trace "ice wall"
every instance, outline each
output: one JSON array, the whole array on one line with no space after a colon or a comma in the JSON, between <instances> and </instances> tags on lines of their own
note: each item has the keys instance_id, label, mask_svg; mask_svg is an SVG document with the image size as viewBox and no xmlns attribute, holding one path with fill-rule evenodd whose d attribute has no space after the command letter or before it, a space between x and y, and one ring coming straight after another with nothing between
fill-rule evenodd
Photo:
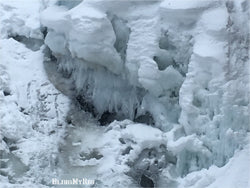
<instances>
[{"instance_id":1,"label":"ice wall","mask_svg":"<svg viewBox=\"0 0 250 188\"><path fill-rule=\"evenodd\" d=\"M77 90L87 100L94 104L96 112L100 115L107 111L117 113L125 118L135 119L146 114L152 114L157 127L166 130L171 128L170 122L177 122L179 116L180 110L178 103L179 90L184 79L187 68L188 61L191 55L192 37L184 32L182 32L177 36L163 27L165 23L161 23L162 17L159 13L160 9L160 2L119 2L112 5L110 1L100 3L97 1L85 1L77 6L69 10L61 6L53 6L49 7L42 13L41 20L43 25L48 28L48 33L46 37L45 42L51 50L53 54L57 58L61 70L71 73L74 78ZM130 10L129 15L125 10L126 8Z\"/></svg>"},{"instance_id":2,"label":"ice wall","mask_svg":"<svg viewBox=\"0 0 250 188\"><path fill-rule=\"evenodd\" d=\"M134 120L147 114L153 117L155 126L164 131L168 131L178 124L182 127L175 134L173 140L177 140L175 149L169 144L177 157L176 171L180 176L202 168L207 168L212 164L223 166L233 154L236 149L241 147L249 130L249 108L248 93L249 87L248 30L244 25L248 19L248 2L243 0L237 1L180 1L166 0L164 1L84 1L74 7L51 5L41 13L41 24L49 30L44 42L56 58L61 71L66 72L74 80L77 93L84 100L84 104L88 103L93 104L91 111L98 117L107 112L116 114L121 118L128 118ZM199 149L189 149L195 146ZM193 143L192 147L187 143Z\"/></svg>"},{"instance_id":3,"label":"ice wall","mask_svg":"<svg viewBox=\"0 0 250 188\"><path fill-rule=\"evenodd\" d=\"M180 105L182 109L181 115L179 121L183 126L187 134L196 134L199 139L203 142L203 145L211 151L211 156L206 156L206 161L203 162L192 157L193 162L197 167L202 166L207 166L213 164L220 166L224 165L233 154L236 148L241 147L244 140L249 129L249 65L248 51L249 44L248 33L248 28L243 27L243 23L247 21L248 17L245 6L247 2L243 1L229 1L222 4L222 5L213 9L209 10L202 14L197 24L197 32L194 36L194 41L193 53L190 60L188 73L180 91ZM195 154L187 153L187 158ZM204 155L196 153L197 156ZM216 17L221 19L213 19Z\"/></svg>"}]
</instances>

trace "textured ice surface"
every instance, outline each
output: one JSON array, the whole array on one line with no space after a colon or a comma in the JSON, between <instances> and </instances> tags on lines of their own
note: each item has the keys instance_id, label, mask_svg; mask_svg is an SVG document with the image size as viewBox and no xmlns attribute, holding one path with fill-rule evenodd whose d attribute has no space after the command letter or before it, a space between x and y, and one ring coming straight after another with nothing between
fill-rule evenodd
<instances>
[{"instance_id":1,"label":"textured ice surface","mask_svg":"<svg viewBox=\"0 0 250 188\"><path fill-rule=\"evenodd\" d=\"M46 187L51 185L51 178L55 177L65 179L84 176L96 180L96 187L179 187L213 188L220 187L247 187L249 178L249 102L249 31L247 24L249 17L249 2L245 0L225 1L208 0L204 1L193 0L135 1L106 1L102 0L68 1L6 1L0 0L0 28L1 32L0 51L0 82L1 164L0 173L1 183L7 187Z\"/></svg>"},{"instance_id":2,"label":"textured ice surface","mask_svg":"<svg viewBox=\"0 0 250 188\"><path fill-rule=\"evenodd\" d=\"M57 91L53 85L49 81L43 67L43 55L41 51L33 51L25 47L25 45L18 42L12 39L1 39L1 45L5 47L0 50L1 63L0 68L1 74L0 78L1 82L1 97L0 95L1 105L0 113L1 121L1 145L6 146L1 149L1 182L6 178L12 183L21 183L30 182L31 186L31 182L50 182L53 176L53 172L50 167L51 159L52 154L57 152L58 144L64 133L64 127L66 124L64 119L67 113L69 100L64 95ZM28 177L27 181L22 177Z\"/></svg>"},{"instance_id":3,"label":"textured ice surface","mask_svg":"<svg viewBox=\"0 0 250 188\"><path fill-rule=\"evenodd\" d=\"M164 17L159 14L160 7L160 2L152 2L148 3L138 2L120 2L120 5L116 4L116 9L112 8L109 1L101 4L95 1L85 1L74 8L69 10L56 6L51 6L42 12L41 21L44 26L48 28L48 33L46 37L45 42L57 58L61 69L71 73L74 78L77 90L82 95L93 103L98 113L101 114L106 111L115 112L126 118L134 119L141 115L145 115L148 112L153 115L156 126L166 130L172 127L168 122L177 122L179 117L180 109L178 104L179 90L184 79L187 68L188 61L191 55L192 38L187 32L181 32L179 36L175 36L166 29L161 27L161 21ZM123 11L119 12L122 7L130 9L129 15ZM142 11L137 11L139 7ZM136 7L132 6L136 3ZM66 25L69 27L62 27Z\"/></svg>"}]
</instances>

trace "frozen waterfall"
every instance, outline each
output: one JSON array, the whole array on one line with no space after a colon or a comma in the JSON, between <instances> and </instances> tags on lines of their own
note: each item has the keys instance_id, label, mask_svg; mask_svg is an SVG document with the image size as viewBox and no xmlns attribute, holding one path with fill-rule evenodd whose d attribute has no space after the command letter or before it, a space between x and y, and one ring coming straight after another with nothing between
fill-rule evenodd
<instances>
[{"instance_id":1,"label":"frozen waterfall","mask_svg":"<svg viewBox=\"0 0 250 188\"><path fill-rule=\"evenodd\" d=\"M0 179L5 187L83 187L84 184L71 185L53 184L57 180L88 179L94 181L94 185L84 185L86 187L157 187L186 188L247 187L249 182L249 80L249 2L245 0L131 0L124 1L102 0L37 0L30 2L23 0L0 1L0 120L1 130Z\"/></svg>"}]
</instances>

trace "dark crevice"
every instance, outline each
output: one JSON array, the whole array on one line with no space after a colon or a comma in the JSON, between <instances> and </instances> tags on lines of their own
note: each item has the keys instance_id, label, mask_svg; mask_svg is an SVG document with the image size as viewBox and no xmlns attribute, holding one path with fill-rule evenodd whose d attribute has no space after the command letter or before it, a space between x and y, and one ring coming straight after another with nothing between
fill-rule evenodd
<instances>
[{"instance_id":1,"label":"dark crevice","mask_svg":"<svg viewBox=\"0 0 250 188\"><path fill-rule=\"evenodd\" d=\"M142 174L140 182L140 186L146 188L153 188L154 187L154 183L153 180L146 176L147 175Z\"/></svg>"},{"instance_id":2,"label":"dark crevice","mask_svg":"<svg viewBox=\"0 0 250 188\"><path fill-rule=\"evenodd\" d=\"M49 132L49 135L55 134L56 132L57 131L53 130Z\"/></svg>"},{"instance_id":3,"label":"dark crevice","mask_svg":"<svg viewBox=\"0 0 250 188\"><path fill-rule=\"evenodd\" d=\"M21 107L20 108L20 112L24 112L25 108Z\"/></svg>"},{"instance_id":4,"label":"dark crevice","mask_svg":"<svg viewBox=\"0 0 250 188\"><path fill-rule=\"evenodd\" d=\"M134 119L134 122L139 123L143 123L149 125L154 125L155 123L153 116L148 112L147 112L144 114L139 116Z\"/></svg>"},{"instance_id":5,"label":"dark crevice","mask_svg":"<svg viewBox=\"0 0 250 188\"><path fill-rule=\"evenodd\" d=\"M3 137L3 141L8 145L15 144L16 141L14 139L6 138L8 137Z\"/></svg>"},{"instance_id":6,"label":"dark crevice","mask_svg":"<svg viewBox=\"0 0 250 188\"><path fill-rule=\"evenodd\" d=\"M19 111L23 113L25 115L29 115L29 114L25 108L21 107L20 107Z\"/></svg>"},{"instance_id":7,"label":"dark crevice","mask_svg":"<svg viewBox=\"0 0 250 188\"><path fill-rule=\"evenodd\" d=\"M119 138L120 143L122 144L126 144L125 140L123 138Z\"/></svg>"},{"instance_id":8,"label":"dark crevice","mask_svg":"<svg viewBox=\"0 0 250 188\"><path fill-rule=\"evenodd\" d=\"M8 96L12 94L11 93L9 90L4 90L3 92L4 96Z\"/></svg>"},{"instance_id":9,"label":"dark crevice","mask_svg":"<svg viewBox=\"0 0 250 188\"><path fill-rule=\"evenodd\" d=\"M159 70L161 70L161 71L166 69L171 63L170 63L163 58L162 58L159 56L154 56L153 59L157 64Z\"/></svg>"},{"instance_id":10,"label":"dark crevice","mask_svg":"<svg viewBox=\"0 0 250 188\"><path fill-rule=\"evenodd\" d=\"M62 6L68 9L69 10L79 5L83 0L58 0L56 3L57 6Z\"/></svg>"},{"instance_id":11,"label":"dark crevice","mask_svg":"<svg viewBox=\"0 0 250 188\"><path fill-rule=\"evenodd\" d=\"M57 58L54 56L52 52L48 46L47 46L43 49L44 59L46 59L48 61L57 62Z\"/></svg>"},{"instance_id":12,"label":"dark crevice","mask_svg":"<svg viewBox=\"0 0 250 188\"><path fill-rule=\"evenodd\" d=\"M47 27L43 27L42 29L41 27L41 31L43 34L43 39L45 39L47 35L48 31Z\"/></svg>"},{"instance_id":13,"label":"dark crevice","mask_svg":"<svg viewBox=\"0 0 250 188\"><path fill-rule=\"evenodd\" d=\"M72 71L62 70L61 71L63 78L65 78L70 79L72 75L72 72L74 71L70 70Z\"/></svg>"},{"instance_id":14,"label":"dark crevice","mask_svg":"<svg viewBox=\"0 0 250 188\"><path fill-rule=\"evenodd\" d=\"M163 33L160 39L159 44L160 49L169 50L175 50L177 49L173 42L169 39L169 36L167 31Z\"/></svg>"},{"instance_id":15,"label":"dark crevice","mask_svg":"<svg viewBox=\"0 0 250 188\"><path fill-rule=\"evenodd\" d=\"M94 106L90 101L86 100L86 98L85 97L81 95L77 95L76 98L76 100L79 105L80 109L90 113L95 117L97 116L96 110Z\"/></svg>"},{"instance_id":16,"label":"dark crevice","mask_svg":"<svg viewBox=\"0 0 250 188\"><path fill-rule=\"evenodd\" d=\"M8 163L4 161L1 161L0 164L0 168L7 168L8 167Z\"/></svg>"},{"instance_id":17,"label":"dark crevice","mask_svg":"<svg viewBox=\"0 0 250 188\"><path fill-rule=\"evenodd\" d=\"M134 149L130 146L128 146L122 153L122 155L126 155L130 153L131 149L132 150Z\"/></svg>"},{"instance_id":18,"label":"dark crevice","mask_svg":"<svg viewBox=\"0 0 250 188\"><path fill-rule=\"evenodd\" d=\"M8 177L8 175L7 171L3 170L0 169L0 175L7 177Z\"/></svg>"},{"instance_id":19,"label":"dark crevice","mask_svg":"<svg viewBox=\"0 0 250 188\"><path fill-rule=\"evenodd\" d=\"M164 70L171 65L183 76L185 77L186 74L188 70L188 64L191 56L193 43L192 45L192 36L185 36L181 37L184 39L179 39L175 37L171 36L175 34L170 33L167 31L162 31L161 38L160 36L159 43L159 47L161 50L161 52L153 57L154 61L158 64L158 69L162 71Z\"/></svg>"},{"instance_id":20,"label":"dark crevice","mask_svg":"<svg viewBox=\"0 0 250 188\"><path fill-rule=\"evenodd\" d=\"M101 126L105 126L111 123L115 120L120 121L125 119L127 118L115 112L113 112L105 111L98 120Z\"/></svg>"},{"instance_id":21,"label":"dark crevice","mask_svg":"<svg viewBox=\"0 0 250 188\"><path fill-rule=\"evenodd\" d=\"M28 38L25 36L19 35L15 35L13 36L9 36L9 37L14 39L15 40L23 44L29 49L33 51L38 51L43 44L44 43L43 40L39 39L32 38Z\"/></svg>"},{"instance_id":22,"label":"dark crevice","mask_svg":"<svg viewBox=\"0 0 250 188\"><path fill-rule=\"evenodd\" d=\"M116 118L116 113L112 112L105 111L101 116L101 118L97 121L99 121L101 126L104 126L109 124L115 120Z\"/></svg>"},{"instance_id":23,"label":"dark crevice","mask_svg":"<svg viewBox=\"0 0 250 188\"><path fill-rule=\"evenodd\" d=\"M92 151L88 154L83 152L79 154L81 158L81 160L84 160L82 161L93 159L93 158L98 160L102 158L104 156L98 152L99 151L94 150Z\"/></svg>"},{"instance_id":24,"label":"dark crevice","mask_svg":"<svg viewBox=\"0 0 250 188\"><path fill-rule=\"evenodd\" d=\"M18 150L18 147L15 145L13 145L9 147L9 149L12 153L12 151Z\"/></svg>"},{"instance_id":25,"label":"dark crevice","mask_svg":"<svg viewBox=\"0 0 250 188\"><path fill-rule=\"evenodd\" d=\"M168 151L166 146L162 144L160 146L151 148L147 148L143 150L142 151L138 156L136 160L132 161L128 161L127 166L131 167L129 172L126 174L131 177L137 182L138 182L141 187L156 187L157 183L159 180L160 176L159 176L162 171L162 169L167 167L169 165L176 165L177 160L175 156L170 152Z\"/></svg>"},{"instance_id":26,"label":"dark crevice","mask_svg":"<svg viewBox=\"0 0 250 188\"><path fill-rule=\"evenodd\" d=\"M117 15L111 15L110 13L106 13L108 14L108 17L111 21L116 38L116 40L114 44L114 47L116 50L120 55L122 60L125 61L126 55L127 45L129 38L129 36L131 32L130 28L127 25L127 21L116 16Z\"/></svg>"},{"instance_id":27,"label":"dark crevice","mask_svg":"<svg viewBox=\"0 0 250 188\"><path fill-rule=\"evenodd\" d=\"M179 91L177 90L173 90L172 92L171 90L170 97L171 98L175 98L179 97Z\"/></svg>"}]
</instances>

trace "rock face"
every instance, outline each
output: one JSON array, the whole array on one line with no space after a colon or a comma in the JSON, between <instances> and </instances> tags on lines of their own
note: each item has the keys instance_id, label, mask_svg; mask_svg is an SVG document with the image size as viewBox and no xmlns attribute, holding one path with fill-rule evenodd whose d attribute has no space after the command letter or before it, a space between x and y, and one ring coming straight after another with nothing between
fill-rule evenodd
<instances>
[{"instance_id":1,"label":"rock face","mask_svg":"<svg viewBox=\"0 0 250 188\"><path fill-rule=\"evenodd\" d=\"M0 91L1 155L0 176L7 188L19 184L26 186L44 187L51 186L51 178L56 177L63 179L76 178L94 178L96 187L168 187L172 188L195 187L216 187L221 180L219 176L230 169L236 169L226 187L232 186L234 179L238 179L243 188L247 186L247 175L242 179L235 173L242 170L249 172L247 156L249 129L249 29L246 25L249 19L249 4L248 0L220 1L214 0L200 1L196 0L128 1L82 0L68 1L64 0L50 1L45 0L21 3L17 1L0 1L0 28L1 32L0 63ZM244 165L239 164L242 159Z\"/></svg>"}]
</instances>

